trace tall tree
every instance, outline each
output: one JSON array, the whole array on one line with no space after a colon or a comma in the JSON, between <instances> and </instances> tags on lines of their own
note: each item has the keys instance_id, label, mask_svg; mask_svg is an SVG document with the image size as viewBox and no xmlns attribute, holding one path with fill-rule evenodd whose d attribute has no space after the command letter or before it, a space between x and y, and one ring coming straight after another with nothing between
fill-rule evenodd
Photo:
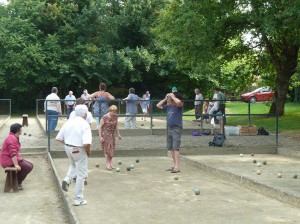
<instances>
[{"instance_id":1,"label":"tall tree","mask_svg":"<svg viewBox=\"0 0 300 224\"><path fill-rule=\"evenodd\" d=\"M284 106L287 99L288 90L291 77L296 72L298 55L300 43L300 2L297 0L283 1L273 0L241 0L234 1L228 0L206 0L200 1L196 0L184 1L176 0L171 2L162 15L158 27L160 38L168 47L171 57L176 58L178 69L188 69L192 74L197 75L216 82L224 79L221 72L221 66L230 61L244 58L248 58L243 67L253 66L259 75L266 74L270 75L269 79L275 90L275 98L270 108L270 113L275 113L276 109L280 116L284 114ZM250 72L253 76L253 69L243 69L242 71ZM250 41L245 40L246 35L251 37Z\"/></svg>"}]
</instances>

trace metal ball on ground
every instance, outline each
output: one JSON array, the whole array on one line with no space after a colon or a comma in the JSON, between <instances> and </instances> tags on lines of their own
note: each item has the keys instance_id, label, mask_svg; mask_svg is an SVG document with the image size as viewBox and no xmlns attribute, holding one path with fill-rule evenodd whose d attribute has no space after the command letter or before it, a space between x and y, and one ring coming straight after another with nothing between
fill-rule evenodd
<instances>
[{"instance_id":1,"label":"metal ball on ground","mask_svg":"<svg viewBox=\"0 0 300 224\"><path fill-rule=\"evenodd\" d=\"M261 170L257 170L256 173L257 175L261 175Z\"/></svg>"},{"instance_id":2,"label":"metal ball on ground","mask_svg":"<svg viewBox=\"0 0 300 224\"><path fill-rule=\"evenodd\" d=\"M282 173L280 172L278 172L277 175L278 178L282 178Z\"/></svg>"},{"instance_id":3,"label":"metal ball on ground","mask_svg":"<svg viewBox=\"0 0 300 224\"><path fill-rule=\"evenodd\" d=\"M200 193L200 189L198 188L196 188L194 189L195 195L199 195Z\"/></svg>"},{"instance_id":4,"label":"metal ball on ground","mask_svg":"<svg viewBox=\"0 0 300 224\"><path fill-rule=\"evenodd\" d=\"M253 162L254 163L258 162L254 159Z\"/></svg>"},{"instance_id":5,"label":"metal ball on ground","mask_svg":"<svg viewBox=\"0 0 300 224\"><path fill-rule=\"evenodd\" d=\"M296 178L298 177L296 173L294 176L293 174L293 178L296 179L298 179Z\"/></svg>"},{"instance_id":6,"label":"metal ball on ground","mask_svg":"<svg viewBox=\"0 0 300 224\"><path fill-rule=\"evenodd\" d=\"M261 165L262 164L258 162L257 165L257 167L260 167Z\"/></svg>"},{"instance_id":7,"label":"metal ball on ground","mask_svg":"<svg viewBox=\"0 0 300 224\"><path fill-rule=\"evenodd\" d=\"M139 163L139 159L136 159L136 163Z\"/></svg>"},{"instance_id":8,"label":"metal ball on ground","mask_svg":"<svg viewBox=\"0 0 300 224\"><path fill-rule=\"evenodd\" d=\"M99 167L99 163L97 163L96 162L95 167Z\"/></svg>"},{"instance_id":9,"label":"metal ball on ground","mask_svg":"<svg viewBox=\"0 0 300 224\"><path fill-rule=\"evenodd\" d=\"M263 161L263 165L267 165L267 161Z\"/></svg>"},{"instance_id":10,"label":"metal ball on ground","mask_svg":"<svg viewBox=\"0 0 300 224\"><path fill-rule=\"evenodd\" d=\"M178 180L180 178L178 176L174 176L174 180Z\"/></svg>"},{"instance_id":11,"label":"metal ball on ground","mask_svg":"<svg viewBox=\"0 0 300 224\"><path fill-rule=\"evenodd\" d=\"M116 172L120 172L120 167L117 167L115 168Z\"/></svg>"}]
</instances>

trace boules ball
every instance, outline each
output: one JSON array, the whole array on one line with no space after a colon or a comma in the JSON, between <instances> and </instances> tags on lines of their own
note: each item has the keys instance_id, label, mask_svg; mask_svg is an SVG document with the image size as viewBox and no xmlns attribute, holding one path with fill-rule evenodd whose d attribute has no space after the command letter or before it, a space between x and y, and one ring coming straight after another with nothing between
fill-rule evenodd
<instances>
[{"instance_id":1,"label":"boules ball","mask_svg":"<svg viewBox=\"0 0 300 224\"><path fill-rule=\"evenodd\" d=\"M200 189L198 188L196 188L194 189L195 195L199 195L200 193Z\"/></svg>"},{"instance_id":2,"label":"boules ball","mask_svg":"<svg viewBox=\"0 0 300 224\"><path fill-rule=\"evenodd\" d=\"M31 135L32 134L29 134L29 138Z\"/></svg>"},{"instance_id":3,"label":"boules ball","mask_svg":"<svg viewBox=\"0 0 300 224\"><path fill-rule=\"evenodd\" d=\"M120 167L117 167L115 168L116 172L120 172Z\"/></svg>"},{"instance_id":4,"label":"boules ball","mask_svg":"<svg viewBox=\"0 0 300 224\"><path fill-rule=\"evenodd\" d=\"M178 176L174 176L174 180L178 180L180 178Z\"/></svg>"},{"instance_id":5,"label":"boules ball","mask_svg":"<svg viewBox=\"0 0 300 224\"><path fill-rule=\"evenodd\" d=\"M252 152L251 156L253 157L254 155Z\"/></svg>"},{"instance_id":6,"label":"boules ball","mask_svg":"<svg viewBox=\"0 0 300 224\"><path fill-rule=\"evenodd\" d=\"M136 163L139 163L139 159L136 159Z\"/></svg>"},{"instance_id":7,"label":"boules ball","mask_svg":"<svg viewBox=\"0 0 300 224\"><path fill-rule=\"evenodd\" d=\"M256 173L257 175L261 175L261 170L257 170Z\"/></svg>"},{"instance_id":8,"label":"boules ball","mask_svg":"<svg viewBox=\"0 0 300 224\"><path fill-rule=\"evenodd\" d=\"M131 169L131 167L127 167L127 171L130 171Z\"/></svg>"},{"instance_id":9,"label":"boules ball","mask_svg":"<svg viewBox=\"0 0 300 224\"><path fill-rule=\"evenodd\" d=\"M134 164L131 164L130 167L132 169L134 169Z\"/></svg>"},{"instance_id":10,"label":"boules ball","mask_svg":"<svg viewBox=\"0 0 300 224\"><path fill-rule=\"evenodd\" d=\"M267 165L267 161L263 161L263 165Z\"/></svg>"},{"instance_id":11,"label":"boules ball","mask_svg":"<svg viewBox=\"0 0 300 224\"><path fill-rule=\"evenodd\" d=\"M294 176L293 174L293 178L296 179L298 179L296 178L298 177L296 173Z\"/></svg>"},{"instance_id":12,"label":"boules ball","mask_svg":"<svg viewBox=\"0 0 300 224\"><path fill-rule=\"evenodd\" d=\"M254 163L258 162L254 159L253 162Z\"/></svg>"},{"instance_id":13,"label":"boules ball","mask_svg":"<svg viewBox=\"0 0 300 224\"><path fill-rule=\"evenodd\" d=\"M240 157L243 157L243 154L240 154Z\"/></svg>"},{"instance_id":14,"label":"boules ball","mask_svg":"<svg viewBox=\"0 0 300 224\"><path fill-rule=\"evenodd\" d=\"M121 159L120 161L119 159L118 164L121 165L122 163Z\"/></svg>"},{"instance_id":15,"label":"boules ball","mask_svg":"<svg viewBox=\"0 0 300 224\"><path fill-rule=\"evenodd\" d=\"M99 167L99 163L97 163L96 162L95 167Z\"/></svg>"},{"instance_id":16,"label":"boules ball","mask_svg":"<svg viewBox=\"0 0 300 224\"><path fill-rule=\"evenodd\" d=\"M280 172L278 172L277 175L278 178L282 178L282 173Z\"/></svg>"},{"instance_id":17,"label":"boules ball","mask_svg":"<svg viewBox=\"0 0 300 224\"><path fill-rule=\"evenodd\" d=\"M258 162L257 165L257 167L260 167L261 165L262 164Z\"/></svg>"},{"instance_id":18,"label":"boules ball","mask_svg":"<svg viewBox=\"0 0 300 224\"><path fill-rule=\"evenodd\" d=\"M26 133L23 134L26 135Z\"/></svg>"}]
</instances>

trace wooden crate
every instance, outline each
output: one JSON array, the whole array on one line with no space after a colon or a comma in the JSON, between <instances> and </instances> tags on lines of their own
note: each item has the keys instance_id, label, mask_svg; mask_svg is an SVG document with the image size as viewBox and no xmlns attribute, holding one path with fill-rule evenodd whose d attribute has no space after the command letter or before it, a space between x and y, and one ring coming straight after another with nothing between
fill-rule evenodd
<instances>
[{"instance_id":1,"label":"wooden crate","mask_svg":"<svg viewBox=\"0 0 300 224\"><path fill-rule=\"evenodd\" d=\"M239 130L239 134L242 136L247 136L251 135L249 136L257 135L257 127L254 125L249 125L251 126L245 125L238 125Z\"/></svg>"}]
</instances>

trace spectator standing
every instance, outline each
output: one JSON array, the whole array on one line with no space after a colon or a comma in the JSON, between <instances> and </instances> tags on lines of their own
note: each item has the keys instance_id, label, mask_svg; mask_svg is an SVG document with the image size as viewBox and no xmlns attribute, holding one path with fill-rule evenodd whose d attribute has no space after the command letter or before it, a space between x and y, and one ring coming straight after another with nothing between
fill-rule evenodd
<instances>
[{"instance_id":1,"label":"spectator standing","mask_svg":"<svg viewBox=\"0 0 300 224\"><path fill-rule=\"evenodd\" d=\"M58 119L58 115L61 115L61 106L60 99L57 94L58 92L58 91L57 87L53 87L51 91L52 93L47 96L45 101L44 104L44 111L46 112L47 126L47 131L54 131L57 125Z\"/></svg>"},{"instance_id":2,"label":"spectator standing","mask_svg":"<svg viewBox=\"0 0 300 224\"><path fill-rule=\"evenodd\" d=\"M96 100L93 106L93 111L94 115L96 118L96 128L99 129L99 124L100 120L104 114L105 115L108 111L108 107L109 109L108 102L109 100L113 100L116 98L110 94L110 93L106 91L106 84L104 83L100 83L99 86L99 91L95 92L89 96L92 98L90 99Z\"/></svg>"},{"instance_id":3,"label":"spectator standing","mask_svg":"<svg viewBox=\"0 0 300 224\"><path fill-rule=\"evenodd\" d=\"M74 96L72 91L69 91L68 95L65 98L65 104L67 108L67 118L68 120L71 112L72 112L75 105L76 98L74 97L76 96Z\"/></svg>"},{"instance_id":4,"label":"spectator standing","mask_svg":"<svg viewBox=\"0 0 300 224\"><path fill-rule=\"evenodd\" d=\"M88 110L85 105L77 105L75 108L75 115L76 115L74 119L69 119L63 126L57 135L55 139L64 144L65 150L70 162L69 168L67 174L62 182L62 188L64 191L68 191L72 178L76 173L77 176L76 181L76 185L74 191L74 206L86 205L87 201L83 199L84 187L84 183L85 179L88 175L88 157L91 153L92 135L90 125L86 121L87 114Z\"/></svg>"},{"instance_id":5,"label":"spectator standing","mask_svg":"<svg viewBox=\"0 0 300 224\"><path fill-rule=\"evenodd\" d=\"M182 130L183 126L182 117L182 108L183 104L181 95L176 92L172 93L168 93L164 99L160 101L157 105L158 108L163 109L167 111L167 127L168 131L167 136L167 147L171 152L173 160L173 165L171 168L167 169L167 171L171 171L172 173L176 173L180 172L179 161L180 163L180 153L179 149L180 149Z\"/></svg>"},{"instance_id":6,"label":"spectator standing","mask_svg":"<svg viewBox=\"0 0 300 224\"><path fill-rule=\"evenodd\" d=\"M109 107L109 112L101 118L100 123L99 132L99 136L102 147L102 149L104 153L106 161L106 168L107 170L111 170L114 168L112 163L112 159L116 148L115 139L115 132L117 132L119 140L123 139L119 131L118 124L118 118L117 113L118 109L117 106L113 105Z\"/></svg>"},{"instance_id":7,"label":"spectator standing","mask_svg":"<svg viewBox=\"0 0 300 224\"><path fill-rule=\"evenodd\" d=\"M126 111L125 124L125 128L129 128L134 129L136 128L136 115L138 112L138 105L142 99L135 94L135 90L134 88L130 88L129 91L129 95L125 98L122 100L126 101Z\"/></svg>"},{"instance_id":8,"label":"spectator standing","mask_svg":"<svg viewBox=\"0 0 300 224\"><path fill-rule=\"evenodd\" d=\"M200 92L199 88L197 88L193 91L195 92L195 99L194 103L195 109L195 116L196 120L202 121L201 120L202 117L201 117L203 110L203 96Z\"/></svg>"},{"instance_id":9,"label":"spectator standing","mask_svg":"<svg viewBox=\"0 0 300 224\"><path fill-rule=\"evenodd\" d=\"M143 94L142 100L143 99L140 104L141 104L142 111L144 115L144 117L140 118L145 121L146 121L146 117L148 114L148 102L146 94Z\"/></svg>"},{"instance_id":10,"label":"spectator standing","mask_svg":"<svg viewBox=\"0 0 300 224\"><path fill-rule=\"evenodd\" d=\"M10 130L9 134L4 141L2 145L2 149L0 151L0 163L3 168L10 167L16 167L18 171L17 174L18 183L19 187L19 190L23 190L23 188L22 184L28 174L32 171L33 167L33 164L22 157L20 153L21 148L21 144L19 140L19 136L22 135L22 125L17 123L10 125Z\"/></svg>"},{"instance_id":11,"label":"spectator standing","mask_svg":"<svg viewBox=\"0 0 300 224\"><path fill-rule=\"evenodd\" d=\"M220 112L223 114L221 115L225 115L225 106L226 98L223 92L221 92L220 88L216 87L214 90L215 94L217 94L217 105L216 110L212 113L216 114L216 113ZM223 116L223 122L221 120L220 124L222 128L224 124L225 126L226 124L226 117L227 116Z\"/></svg>"},{"instance_id":12,"label":"spectator standing","mask_svg":"<svg viewBox=\"0 0 300 224\"><path fill-rule=\"evenodd\" d=\"M146 91L147 106L147 111L148 115L150 112L150 101L151 103L150 99L151 101L151 96L149 91Z\"/></svg>"},{"instance_id":13,"label":"spectator standing","mask_svg":"<svg viewBox=\"0 0 300 224\"><path fill-rule=\"evenodd\" d=\"M91 103L90 99L91 101L91 96L88 92L87 89L84 89L83 91L83 95L82 93L81 98L85 100L85 104L89 109Z\"/></svg>"}]
</instances>

